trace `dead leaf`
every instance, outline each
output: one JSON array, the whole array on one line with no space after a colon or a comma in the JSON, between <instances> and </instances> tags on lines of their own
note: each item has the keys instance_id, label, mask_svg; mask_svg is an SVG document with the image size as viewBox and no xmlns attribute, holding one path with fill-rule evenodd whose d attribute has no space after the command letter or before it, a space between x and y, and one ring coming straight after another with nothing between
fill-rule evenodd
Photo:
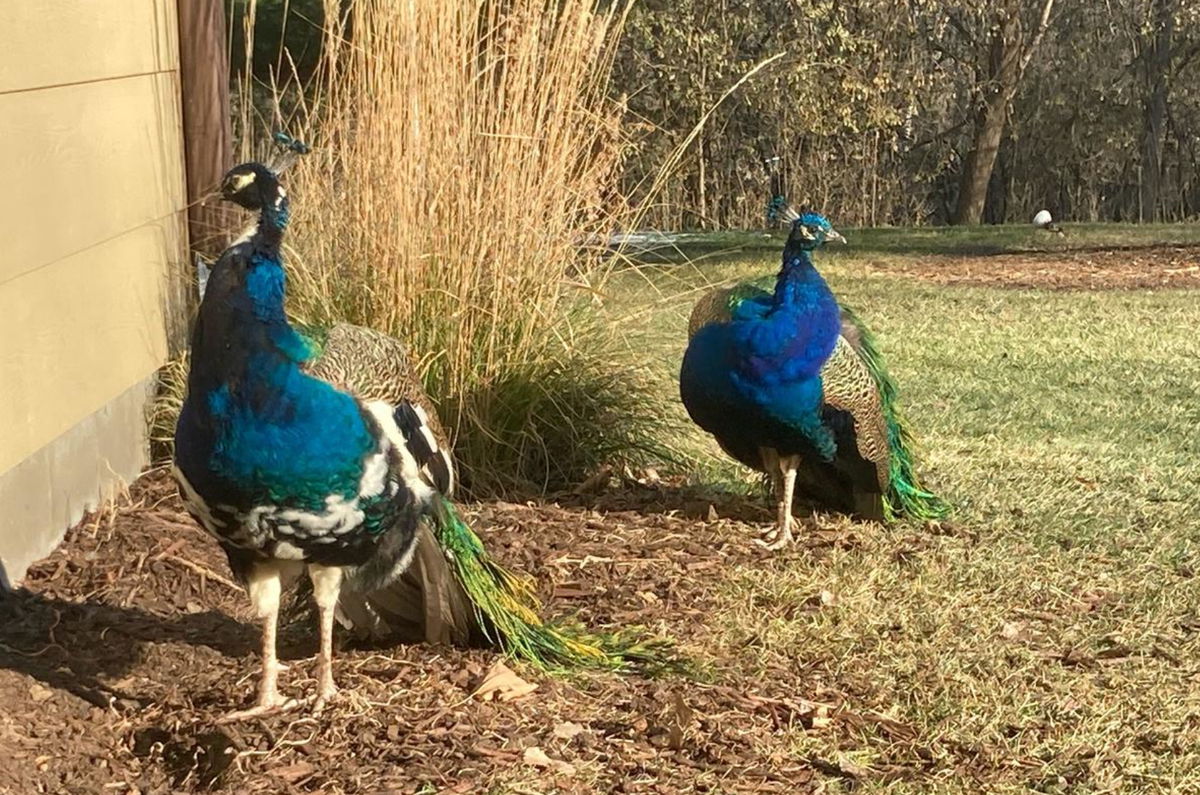
<instances>
[{"instance_id":1,"label":"dead leaf","mask_svg":"<svg viewBox=\"0 0 1200 795\"><path fill-rule=\"evenodd\" d=\"M564 761L550 758L539 746L529 746L523 754L523 761L526 765L549 770L569 776L574 774L576 770L574 766Z\"/></svg>"},{"instance_id":2,"label":"dead leaf","mask_svg":"<svg viewBox=\"0 0 1200 795\"><path fill-rule=\"evenodd\" d=\"M822 705L817 707L811 719L811 727L818 730L827 728L832 724L833 720L829 715L829 711L828 707Z\"/></svg>"},{"instance_id":3,"label":"dead leaf","mask_svg":"<svg viewBox=\"0 0 1200 795\"><path fill-rule=\"evenodd\" d=\"M43 702L49 699L54 695L54 691L37 683L30 685L29 691L30 697L36 702Z\"/></svg>"},{"instance_id":4,"label":"dead leaf","mask_svg":"<svg viewBox=\"0 0 1200 795\"><path fill-rule=\"evenodd\" d=\"M837 605L839 600L836 594L830 590L826 589L821 589L818 593L812 594L803 600L803 606L811 610L817 610L826 607L833 607Z\"/></svg>"},{"instance_id":5,"label":"dead leaf","mask_svg":"<svg viewBox=\"0 0 1200 795\"><path fill-rule=\"evenodd\" d=\"M547 768L551 766L552 761L539 746L530 746L524 750L523 760L525 764L536 767Z\"/></svg>"},{"instance_id":6,"label":"dead leaf","mask_svg":"<svg viewBox=\"0 0 1200 795\"><path fill-rule=\"evenodd\" d=\"M502 702L507 702L522 698L529 695L537 689L538 685L527 681L520 677L501 661L497 661L490 669L483 681L472 695L480 700L487 701L494 700Z\"/></svg>"},{"instance_id":7,"label":"dead leaf","mask_svg":"<svg viewBox=\"0 0 1200 795\"><path fill-rule=\"evenodd\" d=\"M708 507L707 518L708 521L716 521L720 518L718 513L714 505L710 504Z\"/></svg>"},{"instance_id":8,"label":"dead leaf","mask_svg":"<svg viewBox=\"0 0 1200 795\"><path fill-rule=\"evenodd\" d=\"M569 599L586 597L588 593L580 582L565 582L556 585L552 596L556 599Z\"/></svg>"},{"instance_id":9,"label":"dead leaf","mask_svg":"<svg viewBox=\"0 0 1200 795\"><path fill-rule=\"evenodd\" d=\"M687 726L691 721L695 711L688 707L682 696L678 691L673 694L673 705L676 721L683 726Z\"/></svg>"},{"instance_id":10,"label":"dead leaf","mask_svg":"<svg viewBox=\"0 0 1200 795\"><path fill-rule=\"evenodd\" d=\"M290 784L294 784L311 775L316 769L314 765L305 761L300 761L290 765L271 769L270 774Z\"/></svg>"},{"instance_id":11,"label":"dead leaf","mask_svg":"<svg viewBox=\"0 0 1200 795\"><path fill-rule=\"evenodd\" d=\"M1077 611L1086 613L1095 612L1102 607L1106 607L1116 601L1116 596L1111 593L1098 590L1090 590L1076 596L1077 601L1074 606Z\"/></svg>"},{"instance_id":12,"label":"dead leaf","mask_svg":"<svg viewBox=\"0 0 1200 795\"><path fill-rule=\"evenodd\" d=\"M557 724L553 729L553 734L556 738L568 741L573 739L584 731L584 727L577 723L568 721Z\"/></svg>"},{"instance_id":13,"label":"dead leaf","mask_svg":"<svg viewBox=\"0 0 1200 795\"><path fill-rule=\"evenodd\" d=\"M1005 622L1001 629L1001 636L1007 640L1016 641L1029 640L1030 634L1024 622L1016 621L1011 622Z\"/></svg>"},{"instance_id":14,"label":"dead leaf","mask_svg":"<svg viewBox=\"0 0 1200 795\"><path fill-rule=\"evenodd\" d=\"M841 771L846 775L856 779L860 779L864 778L870 774L870 768L858 764L852 761L848 758L840 755L837 764Z\"/></svg>"},{"instance_id":15,"label":"dead leaf","mask_svg":"<svg viewBox=\"0 0 1200 795\"><path fill-rule=\"evenodd\" d=\"M901 742L911 742L917 739L919 733L916 728L883 714L874 712L868 712L864 716L872 722L891 740Z\"/></svg>"},{"instance_id":16,"label":"dead leaf","mask_svg":"<svg viewBox=\"0 0 1200 795\"><path fill-rule=\"evenodd\" d=\"M489 747L477 744L471 748L472 752L478 755L486 758L495 759L505 763L514 763L518 760L519 756L517 752L508 750L489 748Z\"/></svg>"}]
</instances>

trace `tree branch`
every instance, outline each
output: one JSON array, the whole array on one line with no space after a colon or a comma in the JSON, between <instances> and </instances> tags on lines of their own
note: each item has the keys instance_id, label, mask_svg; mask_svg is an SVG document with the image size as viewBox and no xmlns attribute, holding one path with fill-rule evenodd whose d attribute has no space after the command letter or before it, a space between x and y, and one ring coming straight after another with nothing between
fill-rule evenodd
<instances>
[{"instance_id":1,"label":"tree branch","mask_svg":"<svg viewBox=\"0 0 1200 795\"><path fill-rule=\"evenodd\" d=\"M1180 51L1174 54L1174 62L1171 68L1172 77L1176 77L1190 66L1192 60L1196 58L1200 53L1200 43L1196 43L1187 49L1180 48Z\"/></svg>"},{"instance_id":2,"label":"tree branch","mask_svg":"<svg viewBox=\"0 0 1200 795\"><path fill-rule=\"evenodd\" d=\"M928 145L932 144L961 129L974 119L969 117L962 120L948 128L924 139L918 141L908 147L907 151L911 152Z\"/></svg>"},{"instance_id":3,"label":"tree branch","mask_svg":"<svg viewBox=\"0 0 1200 795\"><path fill-rule=\"evenodd\" d=\"M1020 69L1020 73L1022 76L1040 44L1049 26L1050 18L1056 0L1045 0L1040 16L1037 30L1021 58Z\"/></svg>"}]
</instances>

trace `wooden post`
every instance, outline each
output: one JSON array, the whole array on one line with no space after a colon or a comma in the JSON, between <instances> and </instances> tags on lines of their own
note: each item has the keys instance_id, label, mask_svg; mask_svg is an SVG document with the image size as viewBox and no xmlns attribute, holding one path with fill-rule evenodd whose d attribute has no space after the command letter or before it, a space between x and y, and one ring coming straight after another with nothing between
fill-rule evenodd
<instances>
[{"instance_id":1,"label":"wooden post","mask_svg":"<svg viewBox=\"0 0 1200 795\"><path fill-rule=\"evenodd\" d=\"M216 190L225 171L231 166L233 143L229 96L229 60L226 45L227 34L224 11L224 0L177 0L185 159L189 213L189 236L191 249L207 257L216 257L225 246L235 223L231 214L215 195L202 204L198 202Z\"/></svg>"}]
</instances>

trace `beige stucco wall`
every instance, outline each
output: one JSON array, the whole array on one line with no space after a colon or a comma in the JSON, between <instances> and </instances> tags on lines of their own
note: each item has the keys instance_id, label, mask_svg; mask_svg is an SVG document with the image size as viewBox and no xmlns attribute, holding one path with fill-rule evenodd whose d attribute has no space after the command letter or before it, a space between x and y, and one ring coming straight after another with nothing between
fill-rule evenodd
<instances>
[{"instance_id":1,"label":"beige stucco wall","mask_svg":"<svg viewBox=\"0 0 1200 795\"><path fill-rule=\"evenodd\" d=\"M144 462L144 427L141 417L150 377L167 355L168 295L185 262L184 195L175 0L124 0L117 4L92 0L3 0L4 45L0 48L0 304L0 563L9 581L19 579L28 563L49 551L64 529L119 481L131 479Z\"/></svg>"}]
</instances>

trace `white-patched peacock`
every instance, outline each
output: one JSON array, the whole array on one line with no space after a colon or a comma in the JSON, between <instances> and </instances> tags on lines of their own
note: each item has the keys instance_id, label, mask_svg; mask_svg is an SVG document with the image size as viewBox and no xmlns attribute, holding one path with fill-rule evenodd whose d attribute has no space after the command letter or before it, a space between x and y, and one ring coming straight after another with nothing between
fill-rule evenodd
<instances>
[{"instance_id":1,"label":"white-patched peacock","mask_svg":"<svg viewBox=\"0 0 1200 795\"><path fill-rule=\"evenodd\" d=\"M1053 217L1048 210L1042 209L1036 213L1032 221L1035 228L1062 236L1066 234L1064 230L1058 223L1054 221Z\"/></svg>"},{"instance_id":2,"label":"white-patched peacock","mask_svg":"<svg viewBox=\"0 0 1200 795\"><path fill-rule=\"evenodd\" d=\"M778 521L764 545L777 550L791 541L793 495L799 493L820 506L873 519L891 521L903 516L926 520L946 517L949 507L923 487L915 475L910 435L897 406L897 389L867 328L849 309L841 307L812 262L810 253L830 239L844 241L823 216L788 210L792 226L773 291L751 282L711 291L695 305L689 321L689 342L680 372L680 395L693 421L713 435L726 452L745 465L771 475L778 501Z\"/></svg>"},{"instance_id":3,"label":"white-patched peacock","mask_svg":"<svg viewBox=\"0 0 1200 795\"><path fill-rule=\"evenodd\" d=\"M257 225L224 253L210 272L193 332L187 390L175 435L175 475L188 510L223 546L234 574L246 585L255 612L263 621L262 671L256 707L229 715L232 720L292 707L279 696L276 636L282 590L307 570L321 626L317 708L336 692L332 668L333 622L379 639L414 637L459 643L485 640L538 665L618 667L653 657L660 647L543 623L531 583L496 565L449 501L455 476L446 438L398 340L367 329L340 323L325 332L294 327L284 314L285 280L279 248L288 220L288 200L275 171L257 162L233 167L221 187L225 198L258 213Z\"/></svg>"}]
</instances>

